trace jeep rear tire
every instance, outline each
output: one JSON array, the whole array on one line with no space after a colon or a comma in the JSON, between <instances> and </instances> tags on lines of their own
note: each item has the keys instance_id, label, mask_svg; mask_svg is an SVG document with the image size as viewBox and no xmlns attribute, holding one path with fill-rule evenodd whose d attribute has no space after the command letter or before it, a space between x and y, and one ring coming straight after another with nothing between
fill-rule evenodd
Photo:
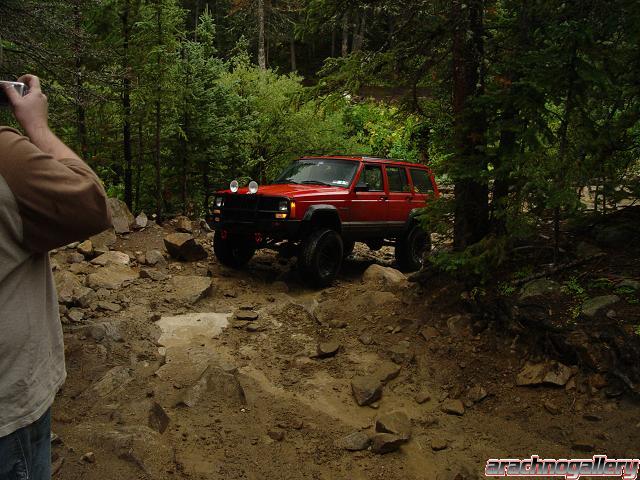
<instances>
[{"instance_id":1,"label":"jeep rear tire","mask_svg":"<svg viewBox=\"0 0 640 480\"><path fill-rule=\"evenodd\" d=\"M251 237L228 233L224 239L221 232L217 230L214 236L214 252L217 258L223 265L234 268L241 268L249 262L255 253L255 244L252 240Z\"/></svg>"},{"instance_id":2,"label":"jeep rear tire","mask_svg":"<svg viewBox=\"0 0 640 480\"><path fill-rule=\"evenodd\" d=\"M417 271L422 267L425 255L431 250L431 242L430 235L417 225L413 225L405 235L397 239L395 249L395 258L400 270L407 271Z\"/></svg>"},{"instance_id":3,"label":"jeep rear tire","mask_svg":"<svg viewBox=\"0 0 640 480\"><path fill-rule=\"evenodd\" d=\"M343 242L341 236L335 231L327 228L313 231L309 236L302 244L298 261L300 270L304 278L307 279L316 286L323 287L329 286L336 277L341 267L343 256Z\"/></svg>"}]
</instances>

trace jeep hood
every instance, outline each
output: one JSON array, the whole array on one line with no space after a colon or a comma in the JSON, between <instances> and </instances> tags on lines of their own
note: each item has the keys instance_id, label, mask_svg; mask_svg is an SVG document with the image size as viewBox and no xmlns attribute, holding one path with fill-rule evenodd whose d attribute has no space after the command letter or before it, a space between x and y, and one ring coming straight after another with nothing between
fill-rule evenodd
<instances>
[{"instance_id":1,"label":"jeep hood","mask_svg":"<svg viewBox=\"0 0 640 480\"><path fill-rule=\"evenodd\" d=\"M348 194L349 190L345 188L329 186L315 185L285 184L274 184L272 185L264 185L260 186L257 195L274 196L279 196L293 198L299 198L309 196L322 195L335 195ZM248 188L244 187L239 189L235 195L240 195L247 194ZM229 189L219 192L225 194L234 195Z\"/></svg>"}]
</instances>

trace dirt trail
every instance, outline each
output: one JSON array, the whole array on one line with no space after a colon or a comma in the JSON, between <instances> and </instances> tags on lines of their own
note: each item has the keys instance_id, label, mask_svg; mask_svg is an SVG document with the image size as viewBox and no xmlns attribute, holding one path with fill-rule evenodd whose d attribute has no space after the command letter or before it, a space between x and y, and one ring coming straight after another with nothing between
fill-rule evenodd
<instances>
[{"instance_id":1,"label":"dirt trail","mask_svg":"<svg viewBox=\"0 0 640 480\"><path fill-rule=\"evenodd\" d=\"M474 336L459 305L460 290L451 285L416 286L405 281L363 282L363 273L373 263L389 267L393 256L386 250L373 254L359 244L335 286L320 292L305 288L290 264L271 253L259 253L244 272L230 271L212 260L187 263L169 261L166 279L135 279L130 285L111 290L98 289L94 301L84 309L83 322L64 325L69 380L53 406L54 430L61 440L54 445L54 457L61 466L55 478L72 479L416 479L481 478L487 458L540 456L583 457L596 453L636 458L638 405L625 396L610 399L597 387L586 389L580 373L564 387L517 387L515 381L526 361L509 337L491 327ZM411 420L411 438L398 451L381 456L369 450L350 452L335 443L355 430L373 434L376 418L395 411L403 411ZM396 376L384 385L381 399L370 406L357 406L350 385L356 376L393 371ZM163 229L154 226L120 239L112 249L134 253L162 247ZM210 276L213 285L194 302L177 281ZM319 342L336 342L340 347L335 355L317 359ZM465 406L463 415L445 413L442 408L456 398ZM60 270L67 270L65 249L54 256ZM74 270L79 279L95 269L80 263ZM237 321L238 314L257 315L256 320ZM112 327L98 331L89 326L103 323ZM89 451L95 456L81 459Z\"/></svg>"}]
</instances>

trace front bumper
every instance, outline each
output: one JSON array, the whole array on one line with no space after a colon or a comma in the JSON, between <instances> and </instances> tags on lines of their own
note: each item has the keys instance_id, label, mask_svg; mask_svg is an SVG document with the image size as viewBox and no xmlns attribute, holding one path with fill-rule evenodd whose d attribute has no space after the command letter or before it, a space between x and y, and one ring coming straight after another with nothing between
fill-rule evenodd
<instances>
[{"instance_id":1,"label":"front bumper","mask_svg":"<svg viewBox=\"0 0 640 480\"><path fill-rule=\"evenodd\" d=\"M277 239L295 239L298 235L300 229L301 221L288 219L278 220L265 219L245 220L237 220L225 219L223 215L216 215L210 214L206 219L209 226L215 230L224 230L231 233L246 234L254 234L258 233L270 238Z\"/></svg>"}]
</instances>

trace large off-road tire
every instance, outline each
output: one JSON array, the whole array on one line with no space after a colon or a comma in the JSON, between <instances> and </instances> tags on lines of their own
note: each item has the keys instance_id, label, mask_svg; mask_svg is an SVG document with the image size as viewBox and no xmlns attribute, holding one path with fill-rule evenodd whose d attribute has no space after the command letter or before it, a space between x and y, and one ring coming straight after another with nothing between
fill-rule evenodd
<instances>
[{"instance_id":1,"label":"large off-road tire","mask_svg":"<svg viewBox=\"0 0 640 480\"><path fill-rule=\"evenodd\" d=\"M343 242L341 236L335 231L327 228L314 231L302 243L298 260L300 271L304 279L319 287L325 287L330 285L336 277L340 269L343 258Z\"/></svg>"},{"instance_id":2,"label":"large off-road tire","mask_svg":"<svg viewBox=\"0 0 640 480\"><path fill-rule=\"evenodd\" d=\"M431 242L430 235L417 225L413 225L405 235L397 239L395 249L395 256L397 264L401 270L410 272L419 270L422 266L426 255L431 249Z\"/></svg>"},{"instance_id":3,"label":"large off-road tire","mask_svg":"<svg viewBox=\"0 0 640 480\"><path fill-rule=\"evenodd\" d=\"M224 239L221 231L216 231L214 237L214 251L217 258L223 265L234 268L241 268L249 262L255 253L255 244L250 237L228 233Z\"/></svg>"}]
</instances>

